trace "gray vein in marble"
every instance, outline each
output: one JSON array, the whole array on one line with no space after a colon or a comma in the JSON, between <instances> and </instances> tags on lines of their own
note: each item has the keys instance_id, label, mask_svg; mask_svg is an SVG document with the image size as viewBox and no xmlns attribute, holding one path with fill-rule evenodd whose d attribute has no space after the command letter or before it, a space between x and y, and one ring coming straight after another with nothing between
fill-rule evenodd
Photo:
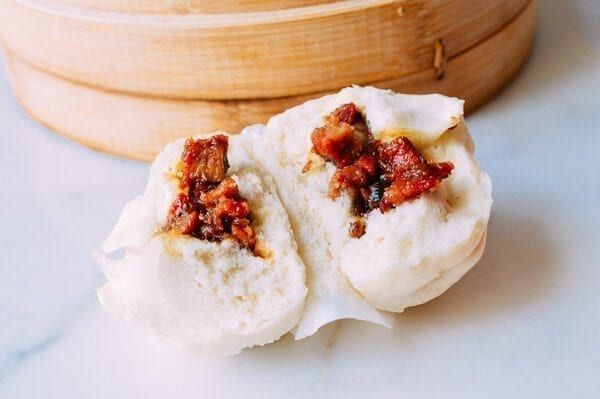
<instances>
[{"instance_id":1,"label":"gray vein in marble","mask_svg":"<svg viewBox=\"0 0 600 399\"><path fill-rule=\"evenodd\" d=\"M29 347L17 350L11 353L4 359L0 363L0 383L2 383L7 376L13 371L20 367L23 363L29 360L34 356L43 352L60 340L62 334L59 333L55 333Z\"/></svg>"},{"instance_id":2,"label":"gray vein in marble","mask_svg":"<svg viewBox=\"0 0 600 399\"><path fill-rule=\"evenodd\" d=\"M80 316L86 310L96 303L96 295L83 294L78 297L73 298L74 305L66 318L48 333L44 335L40 339L34 340L32 344L23 346L9 351L0 360L0 385L14 372L24 365L33 358L43 353L58 342L64 334L68 331L70 324Z\"/></svg>"}]
</instances>

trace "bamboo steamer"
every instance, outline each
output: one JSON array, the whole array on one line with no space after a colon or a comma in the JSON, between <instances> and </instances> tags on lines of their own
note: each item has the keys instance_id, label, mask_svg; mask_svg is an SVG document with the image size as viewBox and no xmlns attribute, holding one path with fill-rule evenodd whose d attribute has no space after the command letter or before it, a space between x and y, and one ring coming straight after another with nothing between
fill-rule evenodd
<instances>
[{"instance_id":1,"label":"bamboo steamer","mask_svg":"<svg viewBox=\"0 0 600 399\"><path fill-rule=\"evenodd\" d=\"M433 61L433 45L440 38L444 39L446 56L455 57L493 35L523 10L530 0L348 0L302 7L267 11L219 14L148 14L101 11L83 7L88 3L101 4L100 0L81 0L81 6L62 5L50 0L1 0L0 5L0 34L7 51L36 67L60 77L90 86L131 94L173 99L217 100L278 98L335 89L352 84L361 84L398 78L428 69Z\"/></svg>"},{"instance_id":2,"label":"bamboo steamer","mask_svg":"<svg viewBox=\"0 0 600 399\"><path fill-rule=\"evenodd\" d=\"M177 138L220 129L234 132L251 123L264 122L272 115L310 98L321 96L328 92L322 91L280 98L237 100L180 100L148 97L103 90L59 77L40 68L8 50L6 58L11 84L18 100L32 116L59 133L97 149L148 161L167 143ZM441 44L430 46L430 64L424 68L403 76L370 82L374 86L412 93L438 92L466 99L466 111L472 110L490 98L514 77L526 59L532 45L535 17L535 1L531 1L504 26L488 37L461 52L448 55ZM447 47L451 44L445 39Z\"/></svg>"},{"instance_id":3,"label":"bamboo steamer","mask_svg":"<svg viewBox=\"0 0 600 399\"><path fill-rule=\"evenodd\" d=\"M330 3L336 0L221 0L217 1L213 0L56 0L57 3L78 6L96 10L112 11L132 13L152 13L175 14L204 13L221 13L244 12L263 11L292 8L318 4Z\"/></svg>"}]
</instances>

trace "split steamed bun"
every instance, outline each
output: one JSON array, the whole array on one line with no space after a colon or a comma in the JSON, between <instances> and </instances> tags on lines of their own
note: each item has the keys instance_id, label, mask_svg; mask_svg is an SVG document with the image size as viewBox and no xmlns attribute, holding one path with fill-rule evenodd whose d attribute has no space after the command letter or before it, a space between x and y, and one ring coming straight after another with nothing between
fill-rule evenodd
<instances>
[{"instance_id":1,"label":"split steamed bun","mask_svg":"<svg viewBox=\"0 0 600 399\"><path fill-rule=\"evenodd\" d=\"M250 154L273 176L295 232L300 253L307 266L309 293L307 309L297 329L313 330L329 320L307 320L307 316L323 306L330 306L331 298L350 307L362 300L361 311L356 310L355 318L373 319L375 309L398 312L427 301L442 293L470 269L481 258L492 201L490 178L479 167L473 157L473 145L463 119L463 101L439 95L404 95L368 87L350 87L338 93L304 103L270 119L265 129L249 128L244 134L252 135ZM348 227L354 219L349 198L343 195L334 201L328 197L329 182L336 169L332 163L325 163L307 173L301 173L312 147L311 132L324 124L324 118L341 105L354 102L361 110L375 139L388 139L400 136L409 137L429 162L451 161L455 167L450 177L442 181L439 189L403 203L386 213L374 210L366 217L366 233L360 238L348 237ZM369 313L364 313L365 303L373 310Z\"/></svg>"},{"instance_id":2,"label":"split steamed bun","mask_svg":"<svg viewBox=\"0 0 600 399\"><path fill-rule=\"evenodd\" d=\"M169 210L179 189L172 175L182 154L184 139L170 144L159 154L151 167L149 181L144 193L126 205L117 224L102 247L106 253L125 248L125 257L115 260L99 254L97 258L108 281L98 292L100 302L109 312L122 319L149 326L175 345L197 354L212 355L233 354L247 347L269 343L291 330L298 340L312 334L322 326L337 319L353 318L392 327L393 313L426 302L442 293L463 276L483 255L492 200L490 179L473 158L474 147L463 118L463 101L439 95L404 95L368 87L350 87L338 93L304 103L270 119L267 125L250 126L237 136L230 136L227 155L230 167L226 175L234 179L252 211L253 228L269 256L259 257L230 239L212 242L185 235L163 232ZM429 162L452 162L454 170L435 190L401 203L384 214L375 208L365 216L366 231L359 239L348 236L348 227L355 220L350 195L344 194L334 200L329 197L330 181L337 167L321 159L307 173L302 172L308 160L315 161L311 134L333 110L348 102L356 104L364 117L374 139L383 141L407 136Z\"/></svg>"},{"instance_id":3,"label":"split steamed bun","mask_svg":"<svg viewBox=\"0 0 600 399\"><path fill-rule=\"evenodd\" d=\"M103 250L108 252L127 247L124 258L115 261L99 255L99 260L108 282L98 290L99 301L109 312L122 319L151 327L175 345L194 353L205 355L226 355L235 353L246 347L272 342L290 330L297 324L303 310L306 295L305 268L299 256L286 213L280 202L271 178L248 158L239 142L244 138L232 136L229 140L228 158L230 166L227 175L232 176L237 183L241 194L248 202L252 211L253 226L261 243L269 254L263 258L253 255L251 251L241 248L236 241L226 239L220 242L211 242L184 235L159 232L165 223L170 205L177 192L177 185L169 176L181 156L184 140L180 140L167 146L151 167L149 182L143 196L136 198L125 207L115 228L103 245Z\"/></svg>"}]
</instances>

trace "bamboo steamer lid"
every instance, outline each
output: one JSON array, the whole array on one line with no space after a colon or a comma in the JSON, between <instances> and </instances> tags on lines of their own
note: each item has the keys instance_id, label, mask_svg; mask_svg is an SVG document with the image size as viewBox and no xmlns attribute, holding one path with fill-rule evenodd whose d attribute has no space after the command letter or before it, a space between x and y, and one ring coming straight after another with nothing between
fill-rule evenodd
<instances>
[{"instance_id":1,"label":"bamboo steamer lid","mask_svg":"<svg viewBox=\"0 0 600 399\"><path fill-rule=\"evenodd\" d=\"M475 46L503 27L528 4L528 0L350 0L290 9L247 13L167 15L106 12L58 4L50 0L5 0L0 3L0 37L9 52L38 68L68 80L117 92L171 99L215 99L220 100L270 98L301 95L335 89L345 86L399 78L424 70L433 64L433 44L443 37L447 56L453 57Z\"/></svg>"},{"instance_id":2,"label":"bamboo steamer lid","mask_svg":"<svg viewBox=\"0 0 600 399\"><path fill-rule=\"evenodd\" d=\"M77 6L97 10L112 11L132 13L151 13L174 14L205 13L223 13L248 12L274 10L292 8L332 2L336 0L221 0L217 1L213 0L56 0L57 3Z\"/></svg>"},{"instance_id":3,"label":"bamboo steamer lid","mask_svg":"<svg viewBox=\"0 0 600 399\"><path fill-rule=\"evenodd\" d=\"M167 143L177 138L217 130L237 131L248 124L266 121L270 116L307 99L327 94L322 92L273 99L213 101L201 100L173 100L130 95L103 90L63 79L34 66L11 53L7 53L7 62L11 84L18 100L32 116L59 133L92 147L113 153L143 160L150 160ZM515 76L526 59L532 44L535 16L535 0L531 2L505 26L483 41L460 53L449 56L438 50L435 65L402 77L372 82L375 86L410 93L438 92L466 99L466 111L473 110L496 93Z\"/></svg>"}]
</instances>

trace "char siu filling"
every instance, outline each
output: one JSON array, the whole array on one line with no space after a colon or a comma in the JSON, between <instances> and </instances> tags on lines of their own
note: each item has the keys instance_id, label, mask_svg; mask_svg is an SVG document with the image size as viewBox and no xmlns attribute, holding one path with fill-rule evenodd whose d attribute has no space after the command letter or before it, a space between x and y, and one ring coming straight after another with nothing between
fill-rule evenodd
<instances>
[{"instance_id":1,"label":"char siu filling","mask_svg":"<svg viewBox=\"0 0 600 399\"><path fill-rule=\"evenodd\" d=\"M329 198L336 199L344 192L350 196L352 204L352 213L358 218L350 225L348 233L351 237L361 237L365 232L366 227L364 218L371 210L378 209L383 213L387 212L402 203L417 198L423 193L437 190L441 181L449 176L454 167L452 162L428 163L407 137L401 136L387 142L376 140L371 133L364 117L355 104L349 103L339 107L327 117L324 125L315 129L311 135L313 147L311 150L338 168L329 183Z\"/></svg>"},{"instance_id":2,"label":"char siu filling","mask_svg":"<svg viewBox=\"0 0 600 399\"><path fill-rule=\"evenodd\" d=\"M249 204L240 194L237 184L232 178L225 176L229 167L227 159L228 137L224 135L216 135L206 139L188 139L185 143L181 159L177 167L177 175L179 179L179 187L181 191L172 202L163 231L168 232L174 232L213 242L219 242L228 238L236 240L241 246L249 249L254 252L256 248L257 238L253 228Z\"/></svg>"}]
</instances>

